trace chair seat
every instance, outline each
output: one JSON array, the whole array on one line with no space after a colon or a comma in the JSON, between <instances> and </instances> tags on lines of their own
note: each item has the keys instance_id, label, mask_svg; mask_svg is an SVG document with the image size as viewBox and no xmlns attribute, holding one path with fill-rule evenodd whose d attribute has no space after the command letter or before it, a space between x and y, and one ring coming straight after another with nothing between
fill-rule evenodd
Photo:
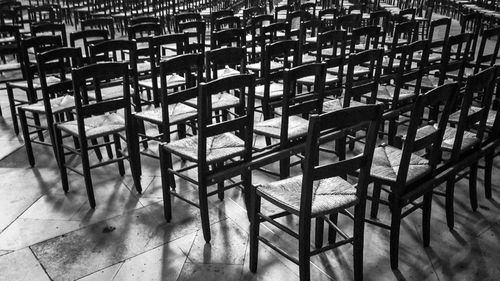
<instances>
[{"instance_id":1,"label":"chair seat","mask_svg":"<svg viewBox=\"0 0 500 281\"><path fill-rule=\"evenodd\" d=\"M335 99L329 100L323 103L323 112L330 112L337 111L344 108L344 99L342 96L341 98L337 98ZM350 107L362 106L367 104L360 102L352 100L349 102Z\"/></svg>"},{"instance_id":2,"label":"chair seat","mask_svg":"<svg viewBox=\"0 0 500 281\"><path fill-rule=\"evenodd\" d=\"M21 64L19 63L9 63L5 64L0 64L0 72L9 71L17 70L21 70Z\"/></svg>"},{"instance_id":3,"label":"chair seat","mask_svg":"<svg viewBox=\"0 0 500 281\"><path fill-rule=\"evenodd\" d=\"M177 87L185 84L185 78L177 74L173 74L171 75L167 75L167 84L168 88ZM151 89L153 88L153 83L151 78L147 79L141 80L138 83L139 86L144 88ZM161 87L160 82L158 79L158 85L159 89Z\"/></svg>"},{"instance_id":4,"label":"chair seat","mask_svg":"<svg viewBox=\"0 0 500 281\"><path fill-rule=\"evenodd\" d=\"M24 89L28 89L28 82L25 80L21 81L11 82L7 84L11 86L11 87ZM59 78L52 76L47 76L49 77L46 77L48 87L49 86L58 83L61 81ZM34 80L33 78L33 88L36 90L41 89L40 79L39 78L35 78Z\"/></svg>"},{"instance_id":5,"label":"chair seat","mask_svg":"<svg viewBox=\"0 0 500 281\"><path fill-rule=\"evenodd\" d=\"M280 97L283 95L283 84L279 83L271 83L270 86L270 91L269 95L271 99L275 98ZM264 96L264 89L265 85L257 85L255 89L255 96L258 98L262 99Z\"/></svg>"},{"instance_id":6,"label":"chair seat","mask_svg":"<svg viewBox=\"0 0 500 281\"><path fill-rule=\"evenodd\" d=\"M313 37L309 37L305 39L307 40L304 40L308 43L316 43L317 41L317 36Z\"/></svg>"},{"instance_id":7,"label":"chair seat","mask_svg":"<svg viewBox=\"0 0 500 281\"><path fill-rule=\"evenodd\" d=\"M311 55L307 54L303 54L305 55L302 55L302 63L311 63L316 62L316 56Z\"/></svg>"},{"instance_id":8,"label":"chair seat","mask_svg":"<svg viewBox=\"0 0 500 281\"><path fill-rule=\"evenodd\" d=\"M348 182L339 177L332 177L313 182L312 212L312 216L316 216L340 209L346 208L356 204L358 201L356 194L356 188ZM289 212L296 214L300 212L302 184L302 175L270 183L257 187L257 192L266 199L276 202Z\"/></svg>"},{"instance_id":9,"label":"chair seat","mask_svg":"<svg viewBox=\"0 0 500 281\"><path fill-rule=\"evenodd\" d=\"M453 124L459 123L460 111L453 112L455 113L450 114L449 118L449 122ZM479 107L475 106L471 106L469 109L468 114L469 116L480 111L482 109Z\"/></svg>"},{"instance_id":10,"label":"chair seat","mask_svg":"<svg viewBox=\"0 0 500 281\"><path fill-rule=\"evenodd\" d=\"M338 75L327 73L325 79L325 84L328 85L339 82L339 80ZM313 75L305 77L296 80L298 81L296 82L301 83L307 85L313 85L315 82L315 76Z\"/></svg>"},{"instance_id":11,"label":"chair seat","mask_svg":"<svg viewBox=\"0 0 500 281\"><path fill-rule=\"evenodd\" d=\"M123 97L123 85L118 84L120 85L117 85L106 87L101 88L101 97L103 101L106 100L110 100ZM98 98L97 97L94 90L90 90L89 92L88 90L88 96L90 100L95 100ZM131 87L129 92L133 93L133 89Z\"/></svg>"},{"instance_id":12,"label":"chair seat","mask_svg":"<svg viewBox=\"0 0 500 281\"><path fill-rule=\"evenodd\" d=\"M212 110L221 110L233 107L239 105L239 98L231 94L227 93L220 93L218 94L212 95ZM197 98L192 98L194 99L190 99L185 102L186 104L192 107L197 107Z\"/></svg>"},{"instance_id":13,"label":"chair seat","mask_svg":"<svg viewBox=\"0 0 500 281\"><path fill-rule=\"evenodd\" d=\"M120 132L125 130L125 121L122 116L117 113L108 114L84 118L84 125L85 133L87 138L95 138ZM60 129L66 132L71 135L75 136L79 136L78 125L77 120L74 120L63 123L57 125Z\"/></svg>"},{"instance_id":14,"label":"chair seat","mask_svg":"<svg viewBox=\"0 0 500 281\"><path fill-rule=\"evenodd\" d=\"M150 62L144 61L146 62L137 63L137 69L138 73L148 72L151 71L151 66Z\"/></svg>"},{"instance_id":15,"label":"chair seat","mask_svg":"<svg viewBox=\"0 0 500 281\"><path fill-rule=\"evenodd\" d=\"M260 54L261 52L261 47L259 46L255 46L255 52L256 54ZM246 48L247 54L252 54L253 50L252 47L248 47ZM247 42L249 42L248 40Z\"/></svg>"},{"instance_id":16,"label":"chair seat","mask_svg":"<svg viewBox=\"0 0 500 281\"><path fill-rule=\"evenodd\" d=\"M442 143L441 148L444 150L451 151L453 147L455 141L457 130L457 129L453 127L447 126L447 127L444 134ZM461 151L464 151L469 149L474 146L474 145L479 143L479 139L476 136L476 134L469 131L464 131L464 135L463 135L461 147Z\"/></svg>"},{"instance_id":17,"label":"chair seat","mask_svg":"<svg viewBox=\"0 0 500 281\"><path fill-rule=\"evenodd\" d=\"M186 105L182 103L176 103L178 104L169 105L169 121L170 125L173 125L191 119L195 118L197 115L197 109L193 107ZM158 107L153 109L145 110L140 112L134 113L136 117L147 121L153 123L158 124L162 124L163 120L162 115L162 107Z\"/></svg>"},{"instance_id":18,"label":"chair seat","mask_svg":"<svg viewBox=\"0 0 500 281\"><path fill-rule=\"evenodd\" d=\"M260 122L254 125L254 132L260 135L268 136L272 138L279 139L281 135L281 125L282 117L280 116ZM303 118L294 115L289 117L288 122L288 138L293 139L301 137L307 135L309 121Z\"/></svg>"},{"instance_id":19,"label":"chair seat","mask_svg":"<svg viewBox=\"0 0 500 281\"><path fill-rule=\"evenodd\" d=\"M208 164L218 162L230 159L234 157L242 155L245 151L245 142L231 133L224 133L222 134L207 138L207 149L206 160ZM198 162L198 136L192 136L168 143L165 147L170 152L190 161L194 162Z\"/></svg>"},{"instance_id":20,"label":"chair seat","mask_svg":"<svg viewBox=\"0 0 500 281\"><path fill-rule=\"evenodd\" d=\"M271 71L275 71L284 67L282 63L273 61L271 61L270 66ZM255 71L260 71L261 67L261 63L259 62L256 63L248 64L247 67L248 70Z\"/></svg>"},{"instance_id":21,"label":"chair seat","mask_svg":"<svg viewBox=\"0 0 500 281\"><path fill-rule=\"evenodd\" d=\"M369 73L369 68L364 66L356 65L354 68L354 76L360 76L365 75ZM328 73L335 74L337 75L339 72L339 67L331 67L333 68L328 68L327 71ZM347 66L345 66L343 70L344 74L344 76L347 70Z\"/></svg>"},{"instance_id":22,"label":"chair seat","mask_svg":"<svg viewBox=\"0 0 500 281\"><path fill-rule=\"evenodd\" d=\"M388 102L392 101L394 97L395 87L391 85L379 85L377 95L377 99L382 101L384 102ZM415 96L415 91L402 88L401 87L398 99L400 101L406 100Z\"/></svg>"},{"instance_id":23,"label":"chair seat","mask_svg":"<svg viewBox=\"0 0 500 281\"><path fill-rule=\"evenodd\" d=\"M374 152L372 166L370 172L371 177L390 182L396 182L397 176L399 170L402 153L402 150L391 146L384 146L382 147L377 147ZM417 180L428 174L431 170L431 168L428 164L428 160L415 154L412 154L410 160L406 182L408 184Z\"/></svg>"},{"instance_id":24,"label":"chair seat","mask_svg":"<svg viewBox=\"0 0 500 281\"><path fill-rule=\"evenodd\" d=\"M428 63L435 63L441 60L442 56L441 54L437 53L430 53L428 57ZM418 62L422 60L422 53L420 52L413 55L413 60Z\"/></svg>"},{"instance_id":25,"label":"chair seat","mask_svg":"<svg viewBox=\"0 0 500 281\"><path fill-rule=\"evenodd\" d=\"M232 76L241 74L241 72L237 70L226 66L224 69L218 69L217 72L217 77L220 78Z\"/></svg>"},{"instance_id":26,"label":"chair seat","mask_svg":"<svg viewBox=\"0 0 500 281\"><path fill-rule=\"evenodd\" d=\"M52 113L58 113L70 110L74 108L75 104L74 97L70 95L66 95L60 97L54 98L50 100L51 105ZM45 108L43 100L42 100L35 103L23 106L22 105L23 110L36 113L46 113Z\"/></svg>"},{"instance_id":27,"label":"chair seat","mask_svg":"<svg viewBox=\"0 0 500 281\"><path fill-rule=\"evenodd\" d=\"M15 37L13 36L6 36L8 37L4 37L0 38L0 43L2 44L15 42Z\"/></svg>"},{"instance_id":28,"label":"chair seat","mask_svg":"<svg viewBox=\"0 0 500 281\"><path fill-rule=\"evenodd\" d=\"M388 56L384 56L383 60L382 61L382 66L383 68L387 68L389 67L390 59ZM400 63L399 59L394 59L393 64L392 62L392 67L395 68L399 68L400 64Z\"/></svg>"}]
</instances>

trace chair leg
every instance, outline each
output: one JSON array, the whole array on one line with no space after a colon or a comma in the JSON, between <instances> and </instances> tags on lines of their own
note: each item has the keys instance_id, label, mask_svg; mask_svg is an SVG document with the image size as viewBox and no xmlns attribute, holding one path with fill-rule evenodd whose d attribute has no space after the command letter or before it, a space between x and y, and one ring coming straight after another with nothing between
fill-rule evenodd
<instances>
[{"instance_id":1,"label":"chair leg","mask_svg":"<svg viewBox=\"0 0 500 281\"><path fill-rule=\"evenodd\" d=\"M492 171L494 155L493 156L494 151L493 151L485 156L485 171L484 180L485 196L488 200L492 198L492 188L491 184L492 178Z\"/></svg>"},{"instance_id":2,"label":"chair leg","mask_svg":"<svg viewBox=\"0 0 500 281\"><path fill-rule=\"evenodd\" d=\"M170 222L172 218L171 201L170 188L171 184L170 182L172 178L167 169L172 168L171 163L171 154L164 150L161 145L159 145L160 163L161 168L162 189L164 208L164 216L167 222Z\"/></svg>"},{"instance_id":3,"label":"chair leg","mask_svg":"<svg viewBox=\"0 0 500 281\"><path fill-rule=\"evenodd\" d=\"M63 140L61 132L57 127L57 125L54 125L54 133L55 137L54 140L57 151L56 156L57 160L58 159L61 178L61 181L64 192L67 193L69 189L69 185L68 181L67 172L65 164L65 157L63 144Z\"/></svg>"},{"instance_id":4,"label":"chair leg","mask_svg":"<svg viewBox=\"0 0 500 281\"><path fill-rule=\"evenodd\" d=\"M28 158L29 163L31 167L34 167L35 163L32 147L28 124L27 123L26 112L21 108L18 109L21 128L23 133L24 143L26 150Z\"/></svg>"},{"instance_id":5,"label":"chair leg","mask_svg":"<svg viewBox=\"0 0 500 281\"><path fill-rule=\"evenodd\" d=\"M128 143L127 148L128 158L135 187L137 192L140 194L142 193L141 178L142 172L138 138L136 129L135 124L132 119L128 123L133 125L130 130L126 130L126 138Z\"/></svg>"},{"instance_id":6,"label":"chair leg","mask_svg":"<svg viewBox=\"0 0 500 281\"><path fill-rule=\"evenodd\" d=\"M431 218L432 196L432 191L427 193L426 193L423 198L423 206L422 221L422 225L423 243L424 247L428 247L430 244L430 224Z\"/></svg>"},{"instance_id":7,"label":"chair leg","mask_svg":"<svg viewBox=\"0 0 500 281\"><path fill-rule=\"evenodd\" d=\"M108 144L104 147L106 147L107 154L109 159L113 159L114 158L112 150L111 144ZM110 140L109 136L104 136L103 138L104 142L109 143L110 141Z\"/></svg>"},{"instance_id":8,"label":"chair leg","mask_svg":"<svg viewBox=\"0 0 500 281\"><path fill-rule=\"evenodd\" d=\"M102 161L103 157L102 158L102 154L99 147L95 147L97 148L94 148L95 153L97 158L98 158L99 161ZM97 145L98 143L96 139L91 139L91 144L93 145Z\"/></svg>"},{"instance_id":9,"label":"chair leg","mask_svg":"<svg viewBox=\"0 0 500 281\"><path fill-rule=\"evenodd\" d=\"M224 181L220 181L222 182L217 183L217 191L219 200L224 200ZM222 167L223 163L221 164L214 164L214 168Z\"/></svg>"},{"instance_id":10,"label":"chair leg","mask_svg":"<svg viewBox=\"0 0 500 281\"><path fill-rule=\"evenodd\" d=\"M388 136L388 144L390 145L394 145L394 139L397 133L397 120L395 119L391 119L390 121L389 119Z\"/></svg>"},{"instance_id":11,"label":"chair leg","mask_svg":"<svg viewBox=\"0 0 500 281\"><path fill-rule=\"evenodd\" d=\"M117 134L113 134L113 138L115 146L115 152L118 158L122 157L121 146L121 144L119 136ZM125 172L123 160L119 160L117 163L119 172L122 177L124 176Z\"/></svg>"},{"instance_id":12,"label":"chair leg","mask_svg":"<svg viewBox=\"0 0 500 281\"><path fill-rule=\"evenodd\" d=\"M199 201L202 229L203 235L206 243L210 243L211 238L210 227L209 215L208 210L208 206L207 189L205 173L202 171L198 171L199 178L198 176L199 192L198 190L199 196ZM203 168L197 167L201 170Z\"/></svg>"},{"instance_id":13,"label":"chair leg","mask_svg":"<svg viewBox=\"0 0 500 281\"><path fill-rule=\"evenodd\" d=\"M250 238L250 253L249 268L251 272L257 272L258 256L258 239L260 224L258 214L260 211L261 197L257 195L254 188L251 193L251 207L250 211L251 215Z\"/></svg>"},{"instance_id":14,"label":"chair leg","mask_svg":"<svg viewBox=\"0 0 500 281\"><path fill-rule=\"evenodd\" d=\"M7 87L6 88L9 101L10 108L13 126L15 134L17 135L19 134L19 130L17 118L15 102L13 93L13 89L7 83Z\"/></svg>"},{"instance_id":15,"label":"chair leg","mask_svg":"<svg viewBox=\"0 0 500 281\"><path fill-rule=\"evenodd\" d=\"M371 218L376 218L378 213L380 197L381 193L381 184L377 182L374 182L373 189L373 191L371 203L371 212L370 214Z\"/></svg>"},{"instance_id":16,"label":"chair leg","mask_svg":"<svg viewBox=\"0 0 500 281\"><path fill-rule=\"evenodd\" d=\"M454 195L455 177L452 177L454 178L449 179L446 184L446 195L445 197L446 201L445 203L446 213L447 225L451 231L454 227Z\"/></svg>"},{"instance_id":17,"label":"chair leg","mask_svg":"<svg viewBox=\"0 0 500 281\"><path fill-rule=\"evenodd\" d=\"M329 244L333 244L337 241L336 240L337 233L333 227L329 226L328 235L328 242ZM329 218L332 223L337 224L338 218L338 213L333 213L331 214L330 214Z\"/></svg>"},{"instance_id":18,"label":"chair leg","mask_svg":"<svg viewBox=\"0 0 500 281\"><path fill-rule=\"evenodd\" d=\"M40 127L41 125L40 118L38 113L33 113L33 117L34 123L37 127ZM37 134L40 141L43 142L44 142L44 138L43 131L39 130L38 130Z\"/></svg>"},{"instance_id":19,"label":"chair leg","mask_svg":"<svg viewBox=\"0 0 500 281\"><path fill-rule=\"evenodd\" d=\"M478 165L479 164L475 163L474 164L470 166L469 183L469 191L470 201L471 207L474 212L477 211L478 206L477 195L477 179Z\"/></svg>"},{"instance_id":20,"label":"chair leg","mask_svg":"<svg viewBox=\"0 0 500 281\"><path fill-rule=\"evenodd\" d=\"M355 208L354 218L354 222L353 237L354 235L353 248L354 280L359 281L363 280L363 264L364 242L364 224L366 201L362 199L362 202L358 203Z\"/></svg>"},{"instance_id":21,"label":"chair leg","mask_svg":"<svg viewBox=\"0 0 500 281\"><path fill-rule=\"evenodd\" d=\"M83 175L85 180L85 184L87 192L89 202L90 206L94 209L96 205L95 198L93 190L91 175L90 168L90 164L88 154L88 146L87 141L80 138L80 145L81 149L80 153L81 153Z\"/></svg>"},{"instance_id":22,"label":"chair leg","mask_svg":"<svg viewBox=\"0 0 500 281\"><path fill-rule=\"evenodd\" d=\"M289 177L290 173L290 158L287 157L287 158L280 160L280 179L285 179Z\"/></svg>"},{"instance_id":23,"label":"chair leg","mask_svg":"<svg viewBox=\"0 0 500 281\"><path fill-rule=\"evenodd\" d=\"M305 218L301 217L299 220L299 255L298 253L299 261L299 277L301 281L310 281L310 230L311 218Z\"/></svg>"},{"instance_id":24,"label":"chair leg","mask_svg":"<svg viewBox=\"0 0 500 281\"><path fill-rule=\"evenodd\" d=\"M317 217L315 221L315 248L319 249L320 248L322 247L323 243L323 237L324 223L324 219L320 217Z\"/></svg>"},{"instance_id":25,"label":"chair leg","mask_svg":"<svg viewBox=\"0 0 500 281\"><path fill-rule=\"evenodd\" d=\"M392 211L391 221L390 238L390 261L392 269L398 269L398 263L399 241L400 228L401 216L401 209L399 199L395 195L392 201L391 199Z\"/></svg>"}]
</instances>

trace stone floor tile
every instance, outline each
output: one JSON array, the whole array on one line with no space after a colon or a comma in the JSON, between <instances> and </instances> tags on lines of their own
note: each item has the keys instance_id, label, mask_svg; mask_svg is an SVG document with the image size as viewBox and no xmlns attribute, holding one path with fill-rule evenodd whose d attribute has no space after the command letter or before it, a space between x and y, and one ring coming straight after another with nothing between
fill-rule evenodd
<instances>
[{"instance_id":1,"label":"stone floor tile","mask_svg":"<svg viewBox=\"0 0 500 281\"><path fill-rule=\"evenodd\" d=\"M12 252L13 251L7 250L0 250L0 256L2 256Z\"/></svg>"},{"instance_id":2,"label":"stone floor tile","mask_svg":"<svg viewBox=\"0 0 500 281\"><path fill-rule=\"evenodd\" d=\"M2 182L1 186L2 196L0 196L0 212L3 216L0 216L0 232L10 224L43 195L48 193L57 187L57 182L59 181L58 174L52 170L42 169L22 169L0 168L0 175Z\"/></svg>"},{"instance_id":3,"label":"stone floor tile","mask_svg":"<svg viewBox=\"0 0 500 281\"><path fill-rule=\"evenodd\" d=\"M211 242L206 244L201 229L197 234L194 242L188 256L188 260L193 263L222 264L243 264L245 256L245 252L248 241L248 234L230 220L224 220L211 225Z\"/></svg>"},{"instance_id":4,"label":"stone floor tile","mask_svg":"<svg viewBox=\"0 0 500 281\"><path fill-rule=\"evenodd\" d=\"M195 234L193 233L176 240L168 243L136 256L125 261L120 269L114 278L114 280L152 280L165 280L163 281L171 280L176 281L186 260L187 254L194 240Z\"/></svg>"},{"instance_id":5,"label":"stone floor tile","mask_svg":"<svg viewBox=\"0 0 500 281\"><path fill-rule=\"evenodd\" d=\"M0 281L27 280L48 281L50 280L42 267L33 254L29 248L26 248L10 253L6 255L0 256Z\"/></svg>"},{"instance_id":6,"label":"stone floor tile","mask_svg":"<svg viewBox=\"0 0 500 281\"><path fill-rule=\"evenodd\" d=\"M242 269L243 265L212 264L198 264L186 262L179 277L178 281L191 280L218 281L236 281L241 280L242 274Z\"/></svg>"},{"instance_id":7,"label":"stone floor tile","mask_svg":"<svg viewBox=\"0 0 500 281\"><path fill-rule=\"evenodd\" d=\"M81 223L77 221L57 220L50 220L28 219L19 218L6 228L0 235L0 249L7 250L16 250L50 239L81 228Z\"/></svg>"},{"instance_id":8,"label":"stone floor tile","mask_svg":"<svg viewBox=\"0 0 500 281\"><path fill-rule=\"evenodd\" d=\"M100 270L91 274L88 275L80 279L77 280L79 281L109 281L113 280L113 279L123 264L123 262L121 262L116 264Z\"/></svg>"},{"instance_id":9,"label":"stone floor tile","mask_svg":"<svg viewBox=\"0 0 500 281\"><path fill-rule=\"evenodd\" d=\"M33 251L46 270L50 277L54 280L73 280L97 271L144 252L148 250L147 246L149 241L153 236L153 232L159 223L146 207L111 219L94 224L88 227L77 230L32 246Z\"/></svg>"}]
</instances>

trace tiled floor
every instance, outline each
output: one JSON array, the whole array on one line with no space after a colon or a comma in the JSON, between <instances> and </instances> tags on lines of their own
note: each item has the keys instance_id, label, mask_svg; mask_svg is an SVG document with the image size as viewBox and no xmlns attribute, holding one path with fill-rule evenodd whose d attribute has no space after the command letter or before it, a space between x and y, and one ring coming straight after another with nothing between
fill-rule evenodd
<instances>
[{"instance_id":1,"label":"tiled floor","mask_svg":"<svg viewBox=\"0 0 500 281\"><path fill-rule=\"evenodd\" d=\"M207 245L202 237L198 210L182 201L174 200L173 207L174 216L172 222L166 223L163 217L159 166L157 161L143 158L143 195L137 194L133 186L129 171L125 177L120 177L114 165L97 169L93 174L97 205L94 211L88 205L82 178L70 173L70 193L62 192L56 163L49 148L34 146L37 163L35 168L29 168L21 137L14 136L4 89L0 93L0 104L4 113L0 123L0 280L248 280L298 280L298 267L265 246L260 246L258 273L252 274L248 268L248 223L241 193L236 190L227 192L225 200L210 199L210 210L212 241ZM500 159L496 159L493 183L493 200L486 200L483 195L482 173L479 178L480 206L476 213L469 208L467 184L463 181L457 184L455 206L456 228L450 232L446 225L442 198L435 197L433 204L431 243L429 248L422 248L420 212L412 214L402 222L399 270L393 271L389 267L388 231L370 225L366 225L364 266L365 280L500 280L500 204L497 200L500 193ZM312 258L312 280L352 280L352 248L346 246ZM293 253L298 251L292 240L268 225L261 230L267 237ZM195 189L187 183L178 181L179 189L195 197ZM255 171L255 183L270 181L269 177ZM391 214L383 209L378 218L387 221ZM289 225L296 225L298 221L288 220Z\"/></svg>"}]
</instances>

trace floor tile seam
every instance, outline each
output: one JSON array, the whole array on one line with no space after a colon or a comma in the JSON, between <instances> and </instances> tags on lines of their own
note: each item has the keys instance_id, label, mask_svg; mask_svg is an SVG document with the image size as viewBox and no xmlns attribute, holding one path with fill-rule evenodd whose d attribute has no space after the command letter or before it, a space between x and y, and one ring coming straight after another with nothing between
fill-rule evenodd
<instances>
[{"instance_id":1,"label":"floor tile seam","mask_svg":"<svg viewBox=\"0 0 500 281\"><path fill-rule=\"evenodd\" d=\"M37 255L35 253L31 247L31 246L26 247L29 248L30 251L33 255L37 261L38 263L41 267L48 278L49 280L53 280L52 278L47 271L45 267L39 259Z\"/></svg>"},{"instance_id":2,"label":"floor tile seam","mask_svg":"<svg viewBox=\"0 0 500 281\"><path fill-rule=\"evenodd\" d=\"M13 220L4 228L0 231L0 235L7 229L16 221L30 208L45 195L41 195L31 204L26 208Z\"/></svg>"}]
</instances>

